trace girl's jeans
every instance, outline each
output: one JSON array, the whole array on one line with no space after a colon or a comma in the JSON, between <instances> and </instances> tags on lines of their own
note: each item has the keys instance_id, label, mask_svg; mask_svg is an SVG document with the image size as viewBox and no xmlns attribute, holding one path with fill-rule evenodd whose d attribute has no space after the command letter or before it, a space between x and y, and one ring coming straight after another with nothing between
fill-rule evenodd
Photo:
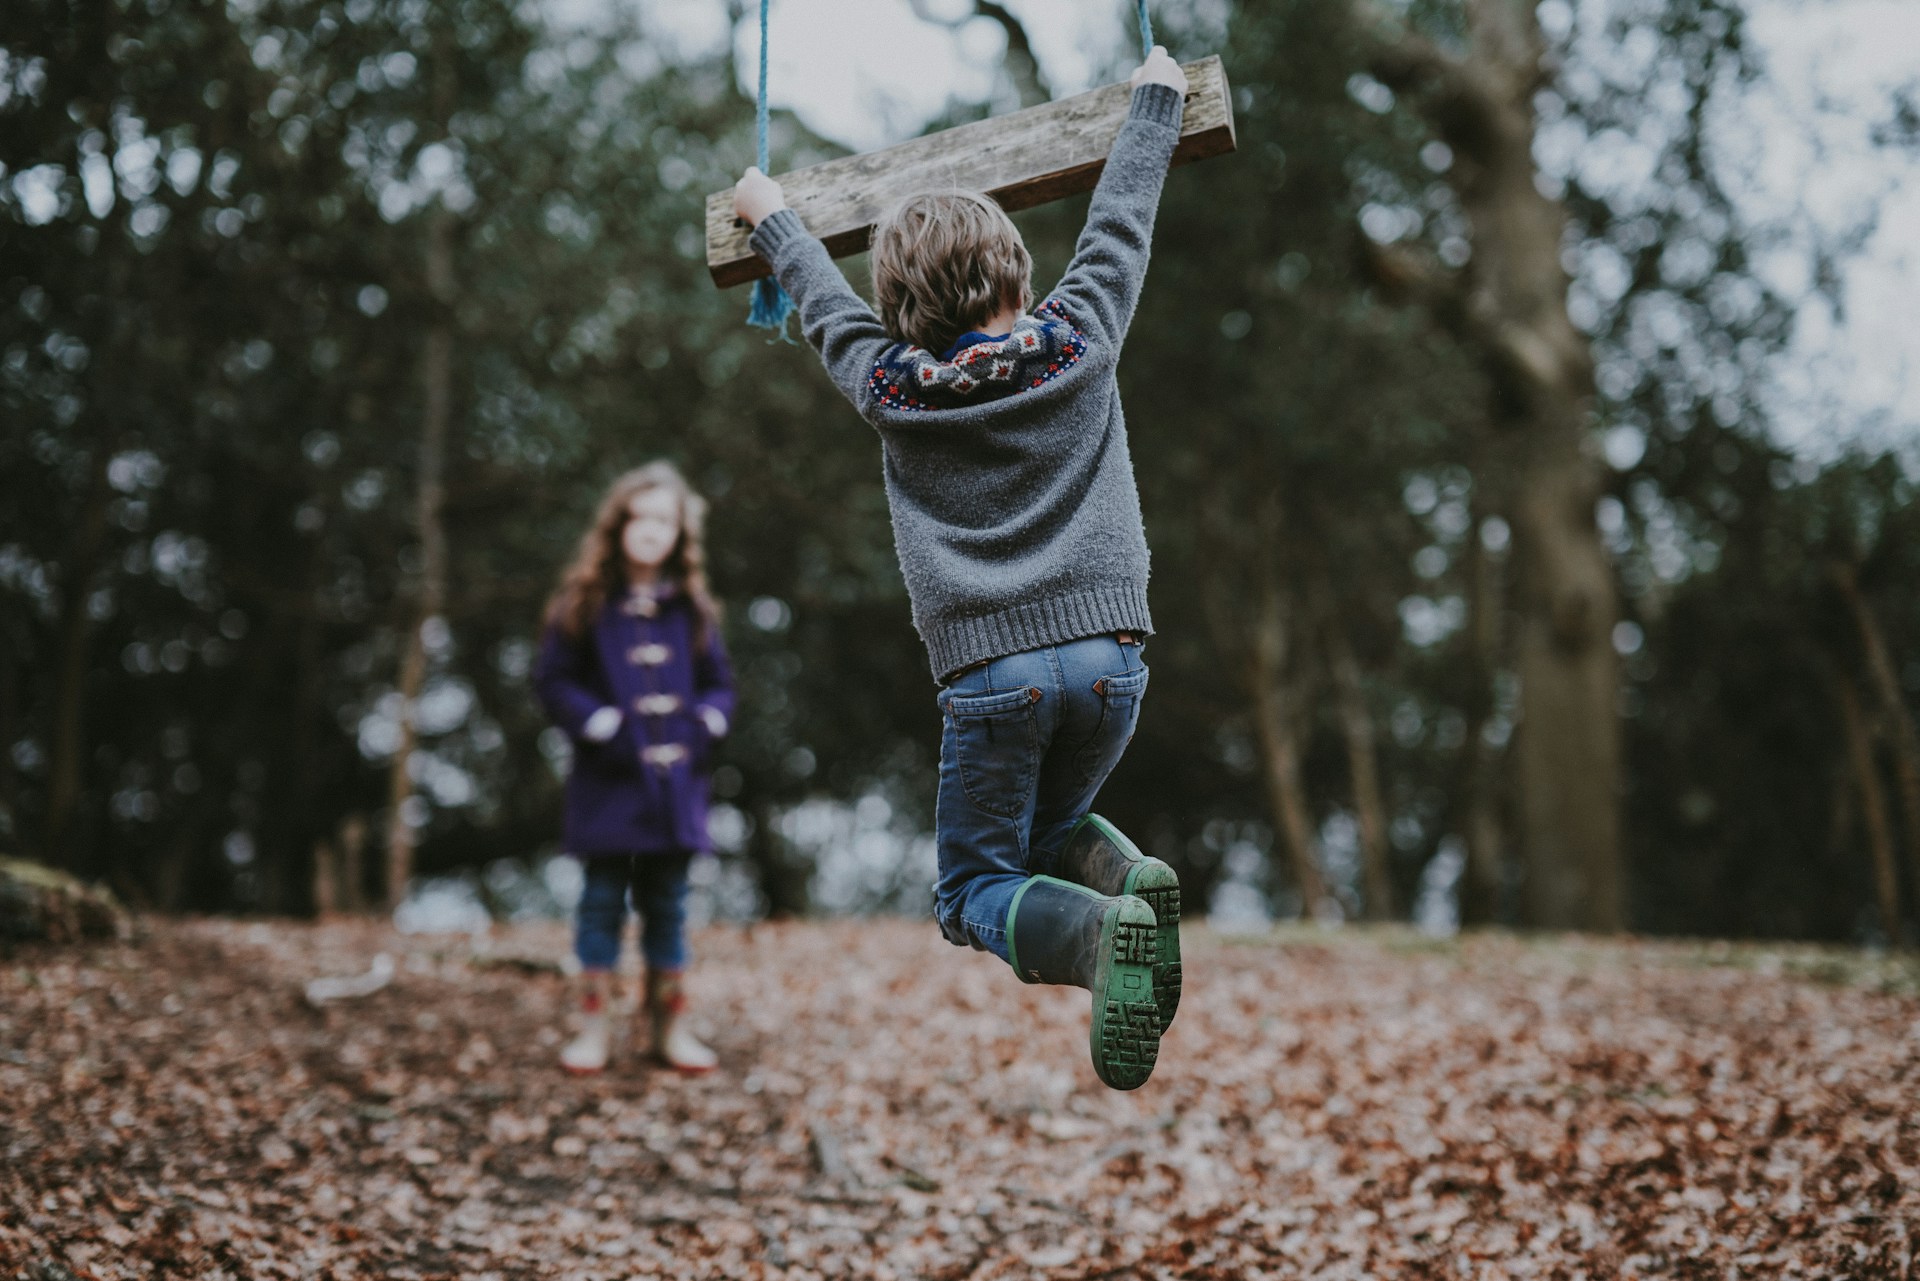
<instances>
[{"instance_id":1,"label":"girl's jeans","mask_svg":"<svg viewBox=\"0 0 1920 1281\"><path fill-rule=\"evenodd\" d=\"M685 936L685 912L690 854L683 850L635 855L596 855L585 859L586 882L576 913L576 954L586 970L614 970L629 902L641 921L641 951L649 970L683 971L689 962Z\"/></svg>"},{"instance_id":2,"label":"girl's jeans","mask_svg":"<svg viewBox=\"0 0 1920 1281\"><path fill-rule=\"evenodd\" d=\"M954 944L979 948L1007 959L1006 926L1012 900L1023 881L1052 872L1054 855L1120 759L1135 730L1148 675L1136 644L1103 635L1003 657L956 675L938 694L944 722L936 815L938 862L935 909L943 934Z\"/></svg>"}]
</instances>

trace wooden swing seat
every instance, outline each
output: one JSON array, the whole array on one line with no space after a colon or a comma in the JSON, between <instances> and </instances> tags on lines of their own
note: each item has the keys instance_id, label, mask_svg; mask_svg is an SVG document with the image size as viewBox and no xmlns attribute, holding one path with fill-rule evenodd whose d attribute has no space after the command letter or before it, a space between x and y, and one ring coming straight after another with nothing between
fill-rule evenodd
<instances>
[{"instance_id":1,"label":"wooden swing seat","mask_svg":"<svg viewBox=\"0 0 1920 1281\"><path fill-rule=\"evenodd\" d=\"M985 191L1009 211L1030 208L1094 188L1129 108L1131 89L1119 83L1054 102L916 138L879 151L835 159L777 176L789 205L836 259L867 250L875 222L894 202L916 192L952 188ZM1230 88L1220 58L1210 57L1183 65L1189 82L1180 140L1171 162L1174 166L1234 151L1236 144ZM708 270L718 287L729 287L769 275L769 267L748 247L749 228L734 216L731 188L706 198L706 234Z\"/></svg>"}]
</instances>

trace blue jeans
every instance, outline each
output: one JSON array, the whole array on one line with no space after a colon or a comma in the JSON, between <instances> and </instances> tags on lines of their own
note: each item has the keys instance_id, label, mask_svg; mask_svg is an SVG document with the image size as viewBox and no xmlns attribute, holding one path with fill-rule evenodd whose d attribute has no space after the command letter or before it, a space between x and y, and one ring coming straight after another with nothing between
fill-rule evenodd
<instances>
[{"instance_id":1,"label":"blue jeans","mask_svg":"<svg viewBox=\"0 0 1920 1281\"><path fill-rule=\"evenodd\" d=\"M1134 732L1149 675L1136 645L1106 634L1000 658L957 675L939 693L943 730L936 818L938 865L934 911L947 940L1007 958L1006 919L1015 893L1031 876L1051 874L1054 856L1074 824L1088 812L1101 785L1119 761Z\"/></svg>"},{"instance_id":2,"label":"blue jeans","mask_svg":"<svg viewBox=\"0 0 1920 1281\"><path fill-rule=\"evenodd\" d=\"M649 970L683 971L689 962L685 934L685 908L688 889L687 871L691 855L683 851L634 855L601 855L585 858L586 883L576 913L576 954L585 970L613 970L617 963L629 901L641 921L641 953Z\"/></svg>"}]
</instances>

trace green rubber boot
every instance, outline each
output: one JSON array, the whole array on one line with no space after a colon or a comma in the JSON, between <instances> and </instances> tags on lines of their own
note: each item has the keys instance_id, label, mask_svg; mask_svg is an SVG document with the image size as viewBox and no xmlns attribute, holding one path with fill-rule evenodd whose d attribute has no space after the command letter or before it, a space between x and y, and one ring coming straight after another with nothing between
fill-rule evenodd
<instances>
[{"instance_id":1,"label":"green rubber boot","mask_svg":"<svg viewBox=\"0 0 1920 1281\"><path fill-rule=\"evenodd\" d=\"M1023 982L1078 986L1092 992L1092 1017L1089 1040L1093 1065L1101 1081L1114 1089L1131 1090L1145 1083L1155 1064L1162 1023L1153 994L1153 967L1156 933L1153 909L1140 897L1111 897L1049 876L1030 878L1016 894L1009 912L1007 935L1011 964Z\"/></svg>"},{"instance_id":2,"label":"green rubber boot","mask_svg":"<svg viewBox=\"0 0 1920 1281\"><path fill-rule=\"evenodd\" d=\"M1110 822L1097 814L1089 814L1071 829L1055 866L1062 878L1111 896L1132 895L1145 899L1154 911L1158 929L1154 990L1163 1028L1172 1022L1181 998L1182 976L1180 939L1181 893L1176 875L1165 862L1142 854L1133 843Z\"/></svg>"}]
</instances>

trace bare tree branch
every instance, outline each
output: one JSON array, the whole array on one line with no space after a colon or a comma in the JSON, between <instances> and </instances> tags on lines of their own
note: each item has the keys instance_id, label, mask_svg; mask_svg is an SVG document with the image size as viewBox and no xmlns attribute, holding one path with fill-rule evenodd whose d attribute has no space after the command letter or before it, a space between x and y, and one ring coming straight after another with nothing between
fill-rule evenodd
<instances>
[{"instance_id":1,"label":"bare tree branch","mask_svg":"<svg viewBox=\"0 0 1920 1281\"><path fill-rule=\"evenodd\" d=\"M1023 23L1003 4L990 0L974 0L971 11L954 18L943 18L931 10L928 0L909 0L910 9L923 21L956 30L974 20L983 18L995 22L1003 29L1007 43L1005 67L1023 106L1031 106L1050 101L1053 95L1041 71Z\"/></svg>"}]
</instances>

